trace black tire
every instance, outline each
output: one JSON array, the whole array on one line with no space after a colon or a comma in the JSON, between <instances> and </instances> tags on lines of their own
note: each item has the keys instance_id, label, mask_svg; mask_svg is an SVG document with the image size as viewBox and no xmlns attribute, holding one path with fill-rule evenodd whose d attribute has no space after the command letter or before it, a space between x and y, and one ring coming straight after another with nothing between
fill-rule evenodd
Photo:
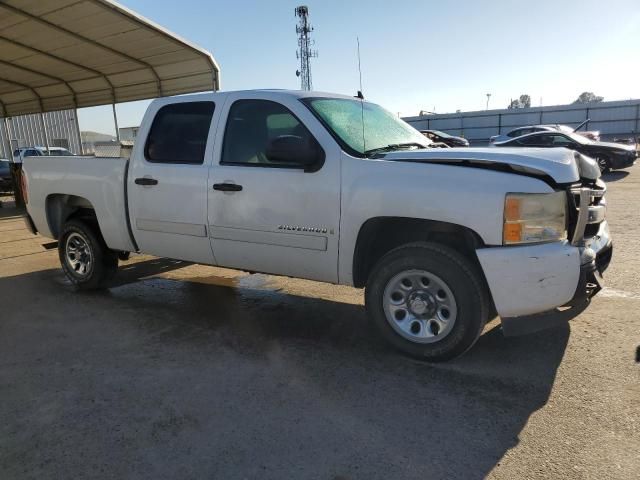
<instances>
[{"instance_id":1,"label":"black tire","mask_svg":"<svg viewBox=\"0 0 640 480\"><path fill-rule=\"evenodd\" d=\"M600 170L601 174L605 174L610 172L611 170L611 165L609 159L605 156L600 156L596 157L596 161Z\"/></svg>"},{"instance_id":2,"label":"black tire","mask_svg":"<svg viewBox=\"0 0 640 480\"><path fill-rule=\"evenodd\" d=\"M365 303L368 314L381 334L393 347L410 356L433 362L445 361L459 356L472 347L479 337L488 318L490 301L488 290L477 267L469 260L454 250L439 244L422 242L406 245L392 250L379 260L368 279L365 295ZM453 294L457 312L450 330L443 332L443 339L437 339L437 332L430 343L420 343L406 338L391 325L393 319L387 320L384 303L386 285L403 272L416 270L428 272L444 282Z\"/></svg>"},{"instance_id":3,"label":"black tire","mask_svg":"<svg viewBox=\"0 0 640 480\"><path fill-rule=\"evenodd\" d=\"M58 244L59 259L64 272L71 283L81 290L88 290L106 288L117 271L118 265L118 254L108 249L103 239L96 224L74 219L67 222L63 227ZM67 255L67 243L70 238L81 238L85 243L91 259L85 273L76 271Z\"/></svg>"}]
</instances>

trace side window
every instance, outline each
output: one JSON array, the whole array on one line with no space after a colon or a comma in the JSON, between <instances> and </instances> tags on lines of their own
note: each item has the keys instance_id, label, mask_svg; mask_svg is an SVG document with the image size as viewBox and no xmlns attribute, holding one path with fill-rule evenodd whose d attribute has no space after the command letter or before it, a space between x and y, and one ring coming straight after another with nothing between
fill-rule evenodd
<instances>
[{"instance_id":1,"label":"side window","mask_svg":"<svg viewBox=\"0 0 640 480\"><path fill-rule=\"evenodd\" d=\"M521 136L527 133L530 133L525 129L514 129L506 135L512 138L513 138Z\"/></svg>"},{"instance_id":2,"label":"side window","mask_svg":"<svg viewBox=\"0 0 640 480\"><path fill-rule=\"evenodd\" d=\"M519 139L518 142L520 145L527 146L543 146L544 144L543 136L539 135L535 135L528 137Z\"/></svg>"},{"instance_id":3,"label":"side window","mask_svg":"<svg viewBox=\"0 0 640 480\"><path fill-rule=\"evenodd\" d=\"M164 106L158 111L153 121L145 146L145 157L149 162L158 163L203 164L208 134L215 106L213 102L185 102Z\"/></svg>"},{"instance_id":4,"label":"side window","mask_svg":"<svg viewBox=\"0 0 640 480\"><path fill-rule=\"evenodd\" d=\"M267 156L267 150L272 141L281 138L295 140L296 144L320 148L315 139L303 124L284 106L276 102L265 100L238 100L230 107L224 138L221 164L272 167L300 167L301 163L296 161L276 160Z\"/></svg>"},{"instance_id":5,"label":"side window","mask_svg":"<svg viewBox=\"0 0 640 480\"><path fill-rule=\"evenodd\" d=\"M572 140L562 135L561 135L556 134L551 136L550 135L551 139L552 146L556 146L560 147L565 146L569 146L573 144Z\"/></svg>"}]
</instances>

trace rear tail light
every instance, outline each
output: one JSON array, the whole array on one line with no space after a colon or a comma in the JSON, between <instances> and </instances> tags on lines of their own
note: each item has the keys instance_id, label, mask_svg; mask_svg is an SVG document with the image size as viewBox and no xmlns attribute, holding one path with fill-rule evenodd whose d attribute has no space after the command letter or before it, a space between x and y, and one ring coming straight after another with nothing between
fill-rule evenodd
<instances>
[{"instance_id":1,"label":"rear tail light","mask_svg":"<svg viewBox=\"0 0 640 480\"><path fill-rule=\"evenodd\" d=\"M20 187L25 205L28 203L28 184L26 176L24 172L20 170L19 176L20 174Z\"/></svg>"}]
</instances>

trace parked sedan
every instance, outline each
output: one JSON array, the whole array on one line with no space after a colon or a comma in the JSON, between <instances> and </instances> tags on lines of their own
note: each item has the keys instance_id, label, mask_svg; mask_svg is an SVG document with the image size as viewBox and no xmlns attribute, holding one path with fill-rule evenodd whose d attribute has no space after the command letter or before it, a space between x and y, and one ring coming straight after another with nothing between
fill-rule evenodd
<instances>
[{"instance_id":1,"label":"parked sedan","mask_svg":"<svg viewBox=\"0 0 640 480\"><path fill-rule=\"evenodd\" d=\"M38 156L76 156L66 148L58 147L50 147L48 148L40 146L33 146L31 147L22 147L14 150L13 154L14 156L14 162L18 163L22 163L25 157Z\"/></svg>"},{"instance_id":2,"label":"parked sedan","mask_svg":"<svg viewBox=\"0 0 640 480\"><path fill-rule=\"evenodd\" d=\"M542 125L534 125L515 128L504 134L492 136L489 141L490 144L507 141L513 138L515 138L535 132L552 132L559 131L568 134L574 133L594 141L600 141L599 131L576 131L586 123L586 121L575 128L565 125L556 124Z\"/></svg>"},{"instance_id":3,"label":"parked sedan","mask_svg":"<svg viewBox=\"0 0 640 480\"><path fill-rule=\"evenodd\" d=\"M421 133L432 141L436 143L443 143L451 147L469 147L469 141L464 138L450 135L444 132L436 130L420 130L420 134Z\"/></svg>"},{"instance_id":4,"label":"parked sedan","mask_svg":"<svg viewBox=\"0 0 640 480\"><path fill-rule=\"evenodd\" d=\"M635 146L604 142L596 142L575 133L566 133L557 131L537 132L505 141L491 144L495 147L565 147L579 152L596 160L600 169L604 173L612 169L623 169L633 165L638 155Z\"/></svg>"}]
</instances>

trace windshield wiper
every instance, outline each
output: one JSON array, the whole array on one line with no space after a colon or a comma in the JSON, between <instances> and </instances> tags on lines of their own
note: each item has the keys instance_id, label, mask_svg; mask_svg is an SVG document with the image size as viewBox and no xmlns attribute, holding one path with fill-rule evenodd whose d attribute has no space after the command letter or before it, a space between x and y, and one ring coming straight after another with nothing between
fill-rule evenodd
<instances>
[{"instance_id":1,"label":"windshield wiper","mask_svg":"<svg viewBox=\"0 0 640 480\"><path fill-rule=\"evenodd\" d=\"M427 146L416 142L409 142L405 143L390 144L385 146L367 150L363 152L365 155L369 155L375 153L392 151L406 149L413 147L422 148L428 148Z\"/></svg>"}]
</instances>

